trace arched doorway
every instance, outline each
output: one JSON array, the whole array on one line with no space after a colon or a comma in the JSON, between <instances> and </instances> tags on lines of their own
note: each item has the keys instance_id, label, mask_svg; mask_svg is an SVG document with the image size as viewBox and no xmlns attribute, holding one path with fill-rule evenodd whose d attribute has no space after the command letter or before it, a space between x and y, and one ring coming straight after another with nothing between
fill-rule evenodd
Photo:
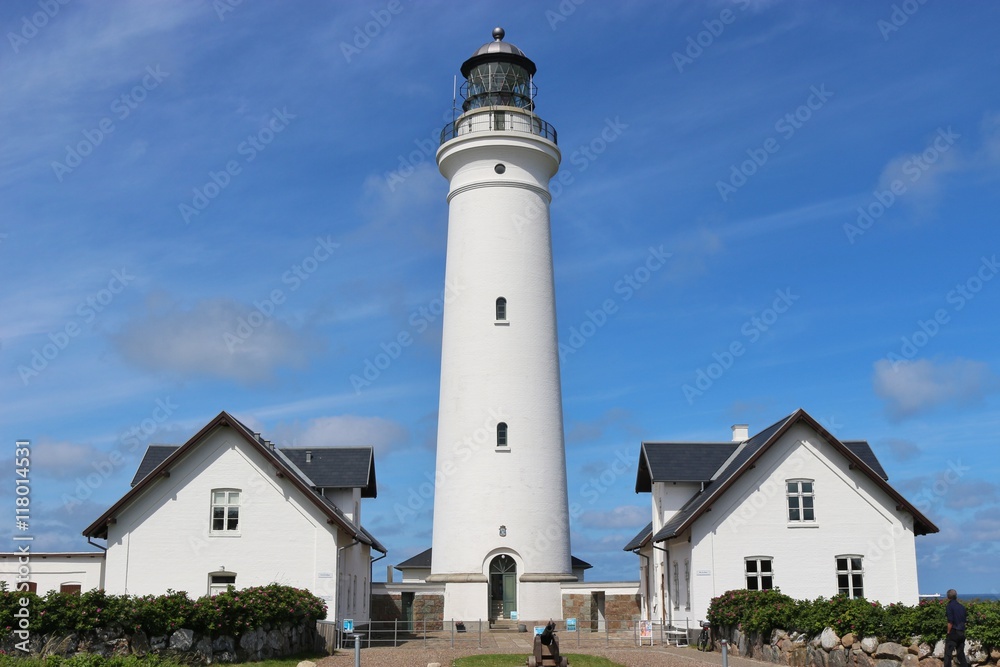
<instances>
[{"instance_id":1,"label":"arched doorway","mask_svg":"<svg viewBox=\"0 0 1000 667\"><path fill-rule=\"evenodd\" d=\"M511 618L511 612L517 610L517 571L516 563L512 557L504 553L493 558L489 566L490 619L494 620L499 618L506 619Z\"/></svg>"}]
</instances>

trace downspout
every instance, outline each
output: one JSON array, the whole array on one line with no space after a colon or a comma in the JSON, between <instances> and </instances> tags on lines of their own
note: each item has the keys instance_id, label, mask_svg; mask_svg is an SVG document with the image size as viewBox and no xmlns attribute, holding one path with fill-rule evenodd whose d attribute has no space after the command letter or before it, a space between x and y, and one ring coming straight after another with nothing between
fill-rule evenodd
<instances>
[{"instance_id":1,"label":"downspout","mask_svg":"<svg viewBox=\"0 0 1000 667\"><path fill-rule=\"evenodd\" d=\"M98 548L105 552L109 549L108 548L95 543L92 541L92 537L88 536L88 544L91 544L90 545Z\"/></svg>"},{"instance_id":2,"label":"downspout","mask_svg":"<svg viewBox=\"0 0 1000 667\"><path fill-rule=\"evenodd\" d=\"M646 559L647 562L646 567L646 615L649 620L653 620L651 606L650 567L652 563L651 559L640 552L641 547L640 547L633 550L632 552L640 557L640 559Z\"/></svg>"},{"instance_id":3,"label":"downspout","mask_svg":"<svg viewBox=\"0 0 1000 667\"><path fill-rule=\"evenodd\" d=\"M338 647L342 647L342 642L339 640L342 636L342 621L340 600L343 592L342 587L343 560L342 555L343 551L361 542L355 538L353 542L337 549L337 576L335 593L335 622L337 625L336 629L338 640Z\"/></svg>"},{"instance_id":4,"label":"downspout","mask_svg":"<svg viewBox=\"0 0 1000 667\"><path fill-rule=\"evenodd\" d=\"M372 615L372 603L373 595L372 591L373 587L373 563L386 557L388 553L383 553L382 556L372 559L370 556L370 569L368 581L368 608L369 624L373 624Z\"/></svg>"},{"instance_id":5,"label":"downspout","mask_svg":"<svg viewBox=\"0 0 1000 667\"><path fill-rule=\"evenodd\" d=\"M662 603L661 614L661 622L672 624L672 607L670 601L666 595L665 587L667 584L661 584L661 599ZM660 576L664 576L665 582L669 582L670 572L669 550L663 547L658 547L655 542L651 542L653 549L662 551L665 555L665 566L664 573Z\"/></svg>"}]
</instances>

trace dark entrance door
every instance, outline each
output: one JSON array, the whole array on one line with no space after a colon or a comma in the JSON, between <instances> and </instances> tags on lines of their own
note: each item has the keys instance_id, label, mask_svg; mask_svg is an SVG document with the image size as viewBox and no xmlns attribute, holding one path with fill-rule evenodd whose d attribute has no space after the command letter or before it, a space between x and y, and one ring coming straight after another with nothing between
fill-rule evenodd
<instances>
[{"instance_id":1,"label":"dark entrance door","mask_svg":"<svg viewBox=\"0 0 1000 667\"><path fill-rule=\"evenodd\" d=\"M413 632L413 614L414 592L403 592L401 598L401 614L402 618L401 629L405 632Z\"/></svg>"},{"instance_id":2,"label":"dark entrance door","mask_svg":"<svg viewBox=\"0 0 1000 667\"><path fill-rule=\"evenodd\" d=\"M498 618L510 619L511 612L517 610L517 587L516 564L512 557L504 554L496 557L490 562L490 604L489 608L491 620Z\"/></svg>"}]
</instances>

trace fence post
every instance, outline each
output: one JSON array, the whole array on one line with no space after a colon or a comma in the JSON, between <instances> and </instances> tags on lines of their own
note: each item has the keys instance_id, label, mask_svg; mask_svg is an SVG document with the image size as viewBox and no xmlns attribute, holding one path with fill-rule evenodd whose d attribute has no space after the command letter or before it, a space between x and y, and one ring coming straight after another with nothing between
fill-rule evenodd
<instances>
[{"instance_id":1,"label":"fence post","mask_svg":"<svg viewBox=\"0 0 1000 667\"><path fill-rule=\"evenodd\" d=\"M721 641L722 653L722 667L728 667L728 642L724 637Z\"/></svg>"},{"instance_id":2,"label":"fence post","mask_svg":"<svg viewBox=\"0 0 1000 667\"><path fill-rule=\"evenodd\" d=\"M479 632L479 648L482 648L482 621L480 618L478 622Z\"/></svg>"},{"instance_id":3,"label":"fence post","mask_svg":"<svg viewBox=\"0 0 1000 667\"><path fill-rule=\"evenodd\" d=\"M396 648L398 644L398 619L394 619L394 631L393 648Z\"/></svg>"},{"instance_id":4,"label":"fence post","mask_svg":"<svg viewBox=\"0 0 1000 667\"><path fill-rule=\"evenodd\" d=\"M427 642L427 641L426 618L425 617L422 621L423 631L422 630L423 640L423 644L426 648Z\"/></svg>"},{"instance_id":5,"label":"fence post","mask_svg":"<svg viewBox=\"0 0 1000 667\"><path fill-rule=\"evenodd\" d=\"M361 667L361 641L362 635L358 633L353 634L354 640L355 667Z\"/></svg>"},{"instance_id":6,"label":"fence post","mask_svg":"<svg viewBox=\"0 0 1000 667\"><path fill-rule=\"evenodd\" d=\"M451 641L451 648L455 648L455 624L454 619L451 619L451 629L450 633Z\"/></svg>"}]
</instances>

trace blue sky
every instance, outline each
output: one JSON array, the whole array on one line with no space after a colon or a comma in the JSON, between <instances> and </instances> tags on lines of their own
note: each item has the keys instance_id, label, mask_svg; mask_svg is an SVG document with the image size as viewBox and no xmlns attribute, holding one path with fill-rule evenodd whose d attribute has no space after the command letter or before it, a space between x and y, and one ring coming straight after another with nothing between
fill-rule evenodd
<instances>
[{"instance_id":1,"label":"blue sky","mask_svg":"<svg viewBox=\"0 0 1000 667\"><path fill-rule=\"evenodd\" d=\"M635 579L637 560L620 549L649 519L648 497L633 494L635 465L641 440L727 440L733 423L749 423L752 434L802 406L842 439L868 439L896 486L942 528L917 540L921 592L1000 591L1000 469L995 452L1000 431L999 266L1000 54L994 38L1000 7L989 3L899 2L439 2L307 3L42 0L2 4L0 120L0 434L10 448L17 437L32 440L32 523L37 549L87 549L79 531L124 493L146 443L181 443L223 409L286 446L375 445L380 496L365 507L366 523L399 562L429 546L440 345L448 186L432 164L437 135L451 115L453 76L496 24L537 63L537 112L557 128L564 160L552 212L570 499L587 510L573 522L573 553L595 564L590 579ZM378 356L405 332L414 341L391 358ZM655 252L670 255L651 272L644 267ZM0 500L15 505L11 483Z\"/></svg>"}]
</instances>

